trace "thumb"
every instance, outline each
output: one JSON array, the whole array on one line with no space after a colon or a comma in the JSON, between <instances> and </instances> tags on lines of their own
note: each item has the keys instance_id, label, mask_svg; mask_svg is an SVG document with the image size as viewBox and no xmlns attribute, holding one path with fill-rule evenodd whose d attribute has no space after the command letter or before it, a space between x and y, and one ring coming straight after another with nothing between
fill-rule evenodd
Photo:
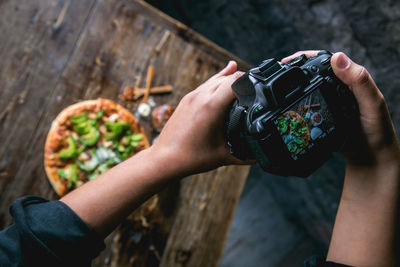
<instances>
[{"instance_id":1,"label":"thumb","mask_svg":"<svg viewBox=\"0 0 400 267\"><path fill-rule=\"evenodd\" d=\"M371 149L376 151L389 146L397 147L397 144L394 146L392 145L397 142L393 125L383 96L377 87L371 76L365 68L355 63L351 60L343 53L335 53L331 59L331 63L333 70L338 78L347 85L352 91L358 103L360 113L361 125Z\"/></svg>"},{"instance_id":2,"label":"thumb","mask_svg":"<svg viewBox=\"0 0 400 267\"><path fill-rule=\"evenodd\" d=\"M383 96L377 87L371 76L367 70L362 66L357 64L350 59L343 53L339 52L334 54L331 59L331 65L336 76L351 89L358 102L361 114L363 114L363 111L367 111L376 110L379 106L384 100Z\"/></svg>"},{"instance_id":3,"label":"thumb","mask_svg":"<svg viewBox=\"0 0 400 267\"><path fill-rule=\"evenodd\" d=\"M216 90L214 96L215 96L215 100L222 106L228 106L233 101L234 97L234 95L231 86L237 79L241 77L244 73L239 71L236 71L236 72L230 75L225 77L225 78Z\"/></svg>"},{"instance_id":4,"label":"thumb","mask_svg":"<svg viewBox=\"0 0 400 267\"><path fill-rule=\"evenodd\" d=\"M236 72L237 68L237 63L235 61L231 60L230 60L226 66L219 72L211 77L209 80L214 80L220 77L221 77L225 76L230 75Z\"/></svg>"}]
</instances>

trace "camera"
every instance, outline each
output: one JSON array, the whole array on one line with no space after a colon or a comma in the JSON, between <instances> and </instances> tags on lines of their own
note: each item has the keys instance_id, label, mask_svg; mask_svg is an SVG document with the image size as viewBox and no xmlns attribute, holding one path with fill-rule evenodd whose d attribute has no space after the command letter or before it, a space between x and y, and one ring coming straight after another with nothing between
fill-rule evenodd
<instances>
[{"instance_id":1,"label":"camera","mask_svg":"<svg viewBox=\"0 0 400 267\"><path fill-rule=\"evenodd\" d=\"M311 174L330 158L333 152L338 151L345 141L352 127L359 119L358 107L354 96L347 86L340 81L335 75L330 64L332 53L323 49L317 56L308 58L302 55L286 63L280 62L274 58L265 60L259 65L249 70L231 85L236 98L231 108L226 121L225 134L231 154L240 159L245 160L255 159L265 171L284 176L291 176L306 177Z\"/></svg>"}]
</instances>

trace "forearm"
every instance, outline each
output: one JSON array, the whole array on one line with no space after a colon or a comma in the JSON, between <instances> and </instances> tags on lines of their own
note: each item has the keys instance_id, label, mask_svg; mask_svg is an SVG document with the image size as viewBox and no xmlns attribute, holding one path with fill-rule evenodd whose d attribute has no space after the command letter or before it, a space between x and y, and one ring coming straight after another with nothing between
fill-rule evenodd
<instances>
[{"instance_id":1,"label":"forearm","mask_svg":"<svg viewBox=\"0 0 400 267\"><path fill-rule=\"evenodd\" d=\"M348 264L354 266L392 266L395 261L395 241L398 211L398 204L400 177L399 172L399 161L398 160L387 163L377 164L370 167L349 165L346 170L346 176L342 195L336 219L327 259L331 261Z\"/></svg>"},{"instance_id":2,"label":"forearm","mask_svg":"<svg viewBox=\"0 0 400 267\"><path fill-rule=\"evenodd\" d=\"M107 172L81 187L64 196L61 201L68 205L75 213L97 232L103 236L108 234L127 216L136 208L152 195L156 193L172 179L180 177L179 165L175 162L168 162L168 158L150 148L141 152L122 163L116 166Z\"/></svg>"}]
</instances>

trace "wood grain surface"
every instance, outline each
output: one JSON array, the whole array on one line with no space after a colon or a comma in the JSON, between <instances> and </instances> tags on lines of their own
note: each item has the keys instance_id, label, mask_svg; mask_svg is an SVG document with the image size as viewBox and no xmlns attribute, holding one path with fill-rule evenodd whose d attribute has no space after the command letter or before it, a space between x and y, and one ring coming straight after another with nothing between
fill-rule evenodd
<instances>
[{"instance_id":1,"label":"wood grain surface","mask_svg":"<svg viewBox=\"0 0 400 267\"><path fill-rule=\"evenodd\" d=\"M155 68L153 86L172 84L174 89L172 94L154 96L153 100L158 104L168 103L176 106L183 95L192 90L225 65L232 58L239 61L239 67L245 69L247 65L195 32L140 1L94 0L87 1L71 0L56 1L48 0L35 0L29 1L0 1L0 225L2 229L13 222L7 208L19 197L25 195L39 195L53 200L58 198L46 178L43 165L43 147L51 122L63 108L78 101L101 97L115 100L134 112L136 103L123 103L117 98L126 85L133 86L139 77L142 81L143 88L147 67L153 64ZM248 172L248 167L223 167L214 171L187 178L176 184L170 186L149 201L123 222L119 228L106 239L107 248L92 263L96 266L217 266L232 218ZM148 134L151 139L157 135L149 121L142 120Z\"/></svg>"}]
</instances>

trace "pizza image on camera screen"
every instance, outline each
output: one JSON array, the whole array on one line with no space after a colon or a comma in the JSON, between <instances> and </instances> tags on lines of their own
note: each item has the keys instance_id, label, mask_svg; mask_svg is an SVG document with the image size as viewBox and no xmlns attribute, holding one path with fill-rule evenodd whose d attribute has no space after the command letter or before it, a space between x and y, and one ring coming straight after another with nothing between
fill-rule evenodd
<instances>
[{"instance_id":1,"label":"pizza image on camera screen","mask_svg":"<svg viewBox=\"0 0 400 267\"><path fill-rule=\"evenodd\" d=\"M284 142L292 157L292 158L297 159L297 155L304 152L316 142L325 138L329 133L335 129L335 124L331 113L329 112L328 107L319 90L317 90L294 105L291 109L280 116L277 120L277 128Z\"/></svg>"},{"instance_id":2,"label":"pizza image on camera screen","mask_svg":"<svg viewBox=\"0 0 400 267\"><path fill-rule=\"evenodd\" d=\"M310 140L310 134L309 129L305 121L301 115L294 111L287 111L281 116L277 120L278 124L277 125L278 130L287 148L292 156L296 155L306 148Z\"/></svg>"}]
</instances>

